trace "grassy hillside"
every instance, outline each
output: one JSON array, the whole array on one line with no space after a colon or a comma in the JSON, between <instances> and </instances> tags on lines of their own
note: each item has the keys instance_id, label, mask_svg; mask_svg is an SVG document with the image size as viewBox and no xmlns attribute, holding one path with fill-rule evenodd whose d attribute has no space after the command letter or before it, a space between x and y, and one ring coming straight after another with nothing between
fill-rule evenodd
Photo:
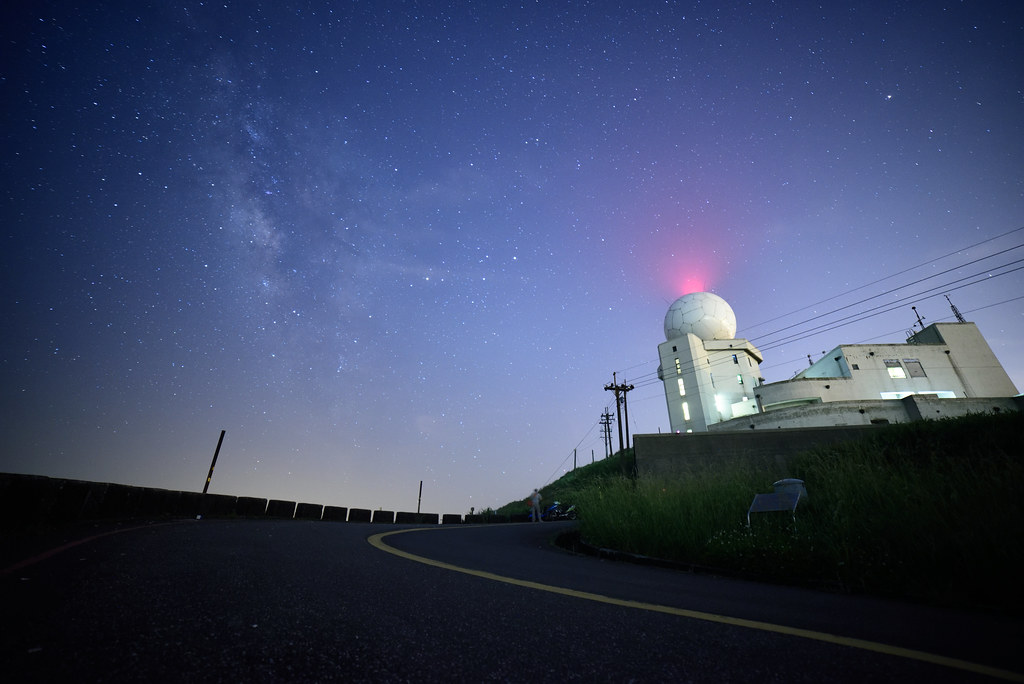
<instances>
[{"instance_id":1,"label":"grassy hillside","mask_svg":"<svg viewBox=\"0 0 1024 684\"><path fill-rule=\"evenodd\" d=\"M747 510L755 493L771 491L771 475L736 466L697 468L682 480L629 479L606 460L600 473L591 465L573 472L545 489L545 499L557 498L577 504L581 514L580 532L587 543L644 555L737 571L784 581L909 598L948 605L979 605L1024 614L1024 592L1016 575L1024 560L1024 414L1016 413L895 425L881 428L862 441L806 451L791 460L793 475L805 481L809 495L792 518L788 513L755 514L747 527Z\"/></svg>"},{"instance_id":2,"label":"grassy hillside","mask_svg":"<svg viewBox=\"0 0 1024 684\"><path fill-rule=\"evenodd\" d=\"M578 492L595 483L613 477L618 477L631 473L633 460L633 449L629 449L597 462L579 467L541 489L545 507L557 500L568 506L576 503ZM529 492L525 492L523 499L506 504L494 512L500 515L520 514L529 512L529 507L526 501Z\"/></svg>"}]
</instances>

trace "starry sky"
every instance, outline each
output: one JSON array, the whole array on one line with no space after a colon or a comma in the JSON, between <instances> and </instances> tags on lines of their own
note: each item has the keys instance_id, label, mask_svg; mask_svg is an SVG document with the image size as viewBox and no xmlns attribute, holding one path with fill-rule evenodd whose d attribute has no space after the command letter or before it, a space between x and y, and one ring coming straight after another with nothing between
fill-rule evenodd
<instances>
[{"instance_id":1,"label":"starry sky","mask_svg":"<svg viewBox=\"0 0 1024 684\"><path fill-rule=\"evenodd\" d=\"M2 297L0 470L201 491L220 431L227 430L210 491L354 507L416 510L420 480L423 511L461 513L520 499L573 466L604 457L600 415L615 404L606 384L628 381L631 433L668 431L668 415L656 373L665 312L682 293L711 290L732 304L741 336L762 349L767 381L785 380L840 343L901 342L917 321L954 320L946 295L981 330L1019 389L1024 387L1024 9L1010 2L735 2L219 2L7 3L0 13Z\"/></svg>"}]
</instances>

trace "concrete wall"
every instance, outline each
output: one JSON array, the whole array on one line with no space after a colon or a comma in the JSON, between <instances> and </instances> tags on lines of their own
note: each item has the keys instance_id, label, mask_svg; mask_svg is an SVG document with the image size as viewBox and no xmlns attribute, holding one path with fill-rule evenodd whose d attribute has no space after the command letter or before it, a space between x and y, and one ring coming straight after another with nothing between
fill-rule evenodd
<instances>
[{"instance_id":1,"label":"concrete wall","mask_svg":"<svg viewBox=\"0 0 1024 684\"><path fill-rule=\"evenodd\" d=\"M367 510L281 500L273 500L217 494L207 494L65 479L31 475L0 473L0 529L16 530L41 525L58 524L77 520L182 517L253 517L350 522L371 521L371 511ZM416 523L431 524L463 522L461 514L425 514L416 514ZM394 512L373 511L372 522L396 523ZM493 517L482 522L498 522ZM396 522L411 522L405 518Z\"/></svg>"},{"instance_id":2,"label":"concrete wall","mask_svg":"<svg viewBox=\"0 0 1024 684\"><path fill-rule=\"evenodd\" d=\"M713 464L738 462L765 469L779 479L791 476L787 469L789 457L812 447L867 437L881 425L966 416L970 414L1024 411L1024 397L971 399L940 399L912 394L902 400L866 402L837 402L798 407L749 416L713 426L710 432L685 434L640 434L633 437L638 477L683 477L695 467L701 468Z\"/></svg>"},{"instance_id":3,"label":"concrete wall","mask_svg":"<svg viewBox=\"0 0 1024 684\"><path fill-rule=\"evenodd\" d=\"M709 432L726 432L750 430L770 430L794 428L810 428L911 422L916 420L961 417L972 414L1018 411L1024 407L1024 400L1020 397L1005 397L958 399L940 399L926 395L910 395L900 400L836 401L789 407L751 415L709 426Z\"/></svg>"},{"instance_id":4,"label":"concrete wall","mask_svg":"<svg viewBox=\"0 0 1024 684\"><path fill-rule=\"evenodd\" d=\"M900 400L906 411L909 420L934 419L961 417L971 414L1008 412L1024 410L1024 397L997 397L962 399L954 400L940 399L923 395L913 395Z\"/></svg>"},{"instance_id":5,"label":"concrete wall","mask_svg":"<svg viewBox=\"0 0 1024 684\"><path fill-rule=\"evenodd\" d=\"M776 479L792 476L787 470L789 458L799 452L815 446L859 439L870 435L878 427L869 425L839 427L694 433L686 434L642 434L633 436L638 476L642 478L653 477L672 479L685 476L695 467L702 468L708 465L727 463L744 463L764 469Z\"/></svg>"}]
</instances>

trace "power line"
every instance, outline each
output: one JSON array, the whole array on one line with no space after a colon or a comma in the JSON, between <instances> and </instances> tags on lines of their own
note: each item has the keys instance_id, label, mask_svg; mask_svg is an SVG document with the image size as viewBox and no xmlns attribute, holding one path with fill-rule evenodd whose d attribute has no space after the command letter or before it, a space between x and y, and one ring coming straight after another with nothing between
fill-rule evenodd
<instances>
[{"instance_id":1,"label":"power line","mask_svg":"<svg viewBox=\"0 0 1024 684\"><path fill-rule=\"evenodd\" d=\"M1024 225L1017 228L965 247L960 248L934 259L929 260L903 270L849 290L797 309L791 312L751 325L748 329L756 328L776 320L785 318L799 312L839 298L915 270L957 254L1024 230Z\"/></svg>"},{"instance_id":2,"label":"power line","mask_svg":"<svg viewBox=\"0 0 1024 684\"><path fill-rule=\"evenodd\" d=\"M768 337L792 328L839 312L898 291L919 283L929 280L959 269L1022 247L1024 244L1020 244L992 255L986 256L926 277L908 283L872 296L832 310L765 334L761 337ZM995 267L1000 268L1022 262L1024 259ZM974 277L977 273L951 282L958 282L969 277Z\"/></svg>"},{"instance_id":3,"label":"power line","mask_svg":"<svg viewBox=\"0 0 1024 684\"><path fill-rule=\"evenodd\" d=\"M940 291L950 291L960 289L1022 270L1024 266L1019 266L1008 271L992 275L977 273L904 297L897 302L883 309L869 309L866 315L864 310L836 320L811 328L795 332L787 336L759 346L759 349L773 349L797 338L832 330L879 315L890 312L903 306L909 301L921 301L917 298L931 299L941 295L933 293ZM1024 262L1023 259L998 267L1004 268ZM979 278L974 281L950 287L955 284L973 278Z\"/></svg>"}]
</instances>

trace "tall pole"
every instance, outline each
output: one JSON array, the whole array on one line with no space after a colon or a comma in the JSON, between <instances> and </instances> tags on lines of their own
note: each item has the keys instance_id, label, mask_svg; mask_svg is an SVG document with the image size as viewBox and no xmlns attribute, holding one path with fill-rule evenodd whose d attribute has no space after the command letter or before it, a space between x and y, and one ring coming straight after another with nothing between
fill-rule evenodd
<instances>
[{"instance_id":1,"label":"tall pole","mask_svg":"<svg viewBox=\"0 0 1024 684\"><path fill-rule=\"evenodd\" d=\"M611 435L611 416L606 409L601 417L601 422L604 447L605 449L604 458L608 457L612 454Z\"/></svg>"},{"instance_id":2,"label":"tall pole","mask_svg":"<svg viewBox=\"0 0 1024 684\"><path fill-rule=\"evenodd\" d=\"M622 398L617 390L616 395L616 417L618 433L619 453L624 452L623 424L622 415Z\"/></svg>"},{"instance_id":3,"label":"tall pole","mask_svg":"<svg viewBox=\"0 0 1024 684\"><path fill-rule=\"evenodd\" d=\"M622 412L619 407L621 392L623 405L625 404L625 395L635 387L633 385L617 384L617 374L613 371L613 383L606 385L604 390L615 392L617 421L619 436L619 451L624 451L623 436L623 419Z\"/></svg>"},{"instance_id":4,"label":"tall pole","mask_svg":"<svg viewBox=\"0 0 1024 684\"><path fill-rule=\"evenodd\" d=\"M417 507L417 515L419 515L420 511L422 496L423 481L421 480L419 484L419 491Z\"/></svg>"},{"instance_id":5,"label":"tall pole","mask_svg":"<svg viewBox=\"0 0 1024 684\"><path fill-rule=\"evenodd\" d=\"M204 495L207 493L212 477L219 453L226 431L222 430L218 441L205 484L202 492Z\"/></svg>"},{"instance_id":6,"label":"tall pole","mask_svg":"<svg viewBox=\"0 0 1024 684\"><path fill-rule=\"evenodd\" d=\"M625 428L625 432L626 436L625 441L625 445L627 449L630 447L630 436L628 416L628 411L627 396L628 390L623 390L623 404Z\"/></svg>"}]
</instances>

